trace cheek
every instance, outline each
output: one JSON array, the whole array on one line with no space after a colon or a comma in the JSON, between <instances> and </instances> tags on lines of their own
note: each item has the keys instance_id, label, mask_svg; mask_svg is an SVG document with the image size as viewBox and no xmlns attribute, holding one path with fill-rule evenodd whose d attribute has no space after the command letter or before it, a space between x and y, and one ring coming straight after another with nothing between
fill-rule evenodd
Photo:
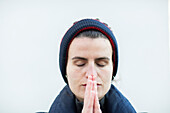
<instances>
[{"instance_id":1,"label":"cheek","mask_svg":"<svg viewBox=\"0 0 170 113\"><path fill-rule=\"evenodd\" d=\"M67 80L68 78L68 82L71 88L72 87L73 87L77 89L76 86L77 88L80 84L83 78L83 74L81 70L75 66L73 65L68 63L67 68L67 72L66 72L68 77Z\"/></svg>"},{"instance_id":2,"label":"cheek","mask_svg":"<svg viewBox=\"0 0 170 113\"><path fill-rule=\"evenodd\" d=\"M66 70L67 76L68 76L72 79L77 79L81 77L81 76L80 72L81 73L80 69L79 69L76 67L72 65L68 65L67 68L67 72Z\"/></svg>"},{"instance_id":3,"label":"cheek","mask_svg":"<svg viewBox=\"0 0 170 113\"><path fill-rule=\"evenodd\" d=\"M98 95L99 99L103 98L104 95L109 91L111 84L112 73L112 69L107 68L109 69L105 70L104 70L100 73L99 77L103 84L103 86L102 87L98 89Z\"/></svg>"},{"instance_id":4,"label":"cheek","mask_svg":"<svg viewBox=\"0 0 170 113\"><path fill-rule=\"evenodd\" d=\"M82 82L83 84L85 80L84 81L84 76L82 70L79 69L73 66L71 66L70 70L68 65L67 69L68 83L71 90L77 98L82 100L84 98L85 88L80 86Z\"/></svg>"},{"instance_id":5,"label":"cheek","mask_svg":"<svg viewBox=\"0 0 170 113\"><path fill-rule=\"evenodd\" d=\"M100 76L103 82L108 82L106 83L111 82L112 77L113 73L113 68L110 66L105 69L101 70Z\"/></svg>"}]
</instances>

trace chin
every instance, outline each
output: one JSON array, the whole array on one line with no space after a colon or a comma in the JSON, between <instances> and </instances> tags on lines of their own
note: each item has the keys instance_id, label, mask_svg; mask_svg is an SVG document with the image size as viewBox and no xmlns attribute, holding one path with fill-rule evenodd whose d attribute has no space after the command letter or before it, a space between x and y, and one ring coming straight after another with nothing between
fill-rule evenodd
<instances>
[{"instance_id":1,"label":"chin","mask_svg":"<svg viewBox=\"0 0 170 113\"><path fill-rule=\"evenodd\" d=\"M77 99L81 102L85 101L84 100L84 97L82 97L76 96Z\"/></svg>"},{"instance_id":2,"label":"chin","mask_svg":"<svg viewBox=\"0 0 170 113\"><path fill-rule=\"evenodd\" d=\"M106 95L98 95L98 99L100 100Z\"/></svg>"}]
</instances>

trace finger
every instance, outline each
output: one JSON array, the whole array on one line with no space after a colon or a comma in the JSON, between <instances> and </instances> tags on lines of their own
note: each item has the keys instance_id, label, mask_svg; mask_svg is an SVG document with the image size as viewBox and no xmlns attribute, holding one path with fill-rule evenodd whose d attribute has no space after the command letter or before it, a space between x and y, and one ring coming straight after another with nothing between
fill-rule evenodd
<instances>
[{"instance_id":1,"label":"finger","mask_svg":"<svg viewBox=\"0 0 170 113\"><path fill-rule=\"evenodd\" d=\"M92 76L92 81L96 81L96 79L97 75L95 74L90 75Z\"/></svg>"},{"instance_id":2,"label":"finger","mask_svg":"<svg viewBox=\"0 0 170 113\"><path fill-rule=\"evenodd\" d=\"M85 90L85 96L88 96L89 95L91 90L92 90L92 78L93 77L89 76L87 82Z\"/></svg>"},{"instance_id":3,"label":"finger","mask_svg":"<svg viewBox=\"0 0 170 113\"><path fill-rule=\"evenodd\" d=\"M95 93L94 100L94 105L93 110L94 108L94 113L101 113L101 111L98 97L97 86L96 82L94 82L94 89Z\"/></svg>"},{"instance_id":4,"label":"finger","mask_svg":"<svg viewBox=\"0 0 170 113\"><path fill-rule=\"evenodd\" d=\"M93 107L94 103L95 93L94 91L91 91L91 96L87 99L89 100L85 102L87 103L84 103L82 111L82 113L93 113L94 112Z\"/></svg>"},{"instance_id":5,"label":"finger","mask_svg":"<svg viewBox=\"0 0 170 113\"><path fill-rule=\"evenodd\" d=\"M94 108L94 113L102 113L100 107L99 101L97 96L95 96L94 101L94 105L93 110Z\"/></svg>"},{"instance_id":6,"label":"finger","mask_svg":"<svg viewBox=\"0 0 170 113\"><path fill-rule=\"evenodd\" d=\"M93 108L94 100L94 96L95 94L93 90L92 92L93 85L92 81L92 77L89 76L88 79L85 91L84 102L82 113L93 113Z\"/></svg>"},{"instance_id":7,"label":"finger","mask_svg":"<svg viewBox=\"0 0 170 113\"><path fill-rule=\"evenodd\" d=\"M95 95L95 92L92 90L93 86L92 80L89 79L87 85L86 91L85 95L83 108L82 113L93 113L93 107Z\"/></svg>"}]
</instances>

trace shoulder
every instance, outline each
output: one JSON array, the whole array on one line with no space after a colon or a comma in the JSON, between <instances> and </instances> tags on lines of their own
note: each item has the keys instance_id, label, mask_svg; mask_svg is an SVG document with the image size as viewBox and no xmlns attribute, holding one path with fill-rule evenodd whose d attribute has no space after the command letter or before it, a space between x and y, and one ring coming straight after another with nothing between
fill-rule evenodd
<instances>
[{"instance_id":1,"label":"shoulder","mask_svg":"<svg viewBox=\"0 0 170 113\"><path fill-rule=\"evenodd\" d=\"M49 113L72 113L72 110L74 113L75 104L75 100L74 102L75 98L74 95L71 91L68 85L66 85L62 90L58 96L56 98L50 108L50 109Z\"/></svg>"},{"instance_id":2,"label":"shoulder","mask_svg":"<svg viewBox=\"0 0 170 113\"><path fill-rule=\"evenodd\" d=\"M109 112L122 113L136 113L135 109L133 107L126 97L113 85L111 85L111 87L109 91L106 95L106 104L108 105L106 105L108 109Z\"/></svg>"}]
</instances>

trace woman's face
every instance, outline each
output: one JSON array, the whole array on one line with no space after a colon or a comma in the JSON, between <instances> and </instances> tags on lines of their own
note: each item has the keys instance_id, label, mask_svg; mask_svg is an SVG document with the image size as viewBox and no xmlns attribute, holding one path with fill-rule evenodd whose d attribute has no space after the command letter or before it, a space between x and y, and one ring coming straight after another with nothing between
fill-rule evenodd
<instances>
[{"instance_id":1,"label":"woman's face","mask_svg":"<svg viewBox=\"0 0 170 113\"><path fill-rule=\"evenodd\" d=\"M108 39L102 38L96 38L94 39L86 37L83 37L79 38L75 38L72 42L69 48L68 54L67 71L67 76L69 86L71 90L75 95L79 101L83 101L85 92L88 76L92 76L96 77L98 96L99 99L103 98L104 96L108 91L110 89L112 76L113 71L112 56L112 48L110 43Z\"/></svg>"}]
</instances>

